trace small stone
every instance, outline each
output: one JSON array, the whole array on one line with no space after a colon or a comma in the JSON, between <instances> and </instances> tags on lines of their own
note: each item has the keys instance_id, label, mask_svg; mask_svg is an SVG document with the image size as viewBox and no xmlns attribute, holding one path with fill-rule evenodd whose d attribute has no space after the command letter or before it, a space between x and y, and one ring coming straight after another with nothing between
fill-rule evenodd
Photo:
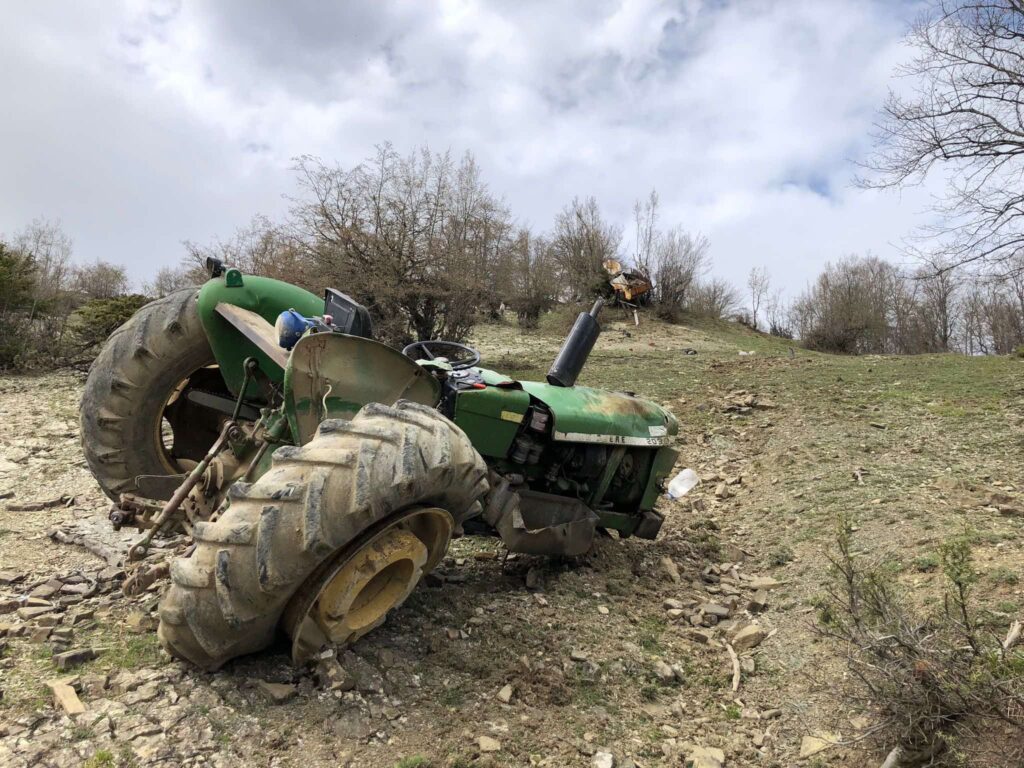
<instances>
[{"instance_id":1,"label":"small stone","mask_svg":"<svg viewBox=\"0 0 1024 768\"><path fill-rule=\"evenodd\" d=\"M709 747L695 746L690 751L687 758L688 764L692 768L723 768L725 758L724 751L717 748Z\"/></svg>"},{"instance_id":2,"label":"small stone","mask_svg":"<svg viewBox=\"0 0 1024 768\"><path fill-rule=\"evenodd\" d=\"M686 672L682 665L678 664L672 664L671 669L675 678L676 682L683 684L686 682Z\"/></svg>"},{"instance_id":3,"label":"small stone","mask_svg":"<svg viewBox=\"0 0 1024 768\"><path fill-rule=\"evenodd\" d=\"M586 653L581 649L572 649L570 653L570 659L575 662L583 662L587 661L588 657Z\"/></svg>"},{"instance_id":4,"label":"small stone","mask_svg":"<svg viewBox=\"0 0 1024 768\"><path fill-rule=\"evenodd\" d=\"M745 626L736 633L732 638L732 644L735 651L740 652L751 649L759 645L767 636L767 631L758 624L752 623Z\"/></svg>"},{"instance_id":5,"label":"small stone","mask_svg":"<svg viewBox=\"0 0 1024 768\"><path fill-rule=\"evenodd\" d=\"M761 711L761 718L764 720L770 720L779 718L782 714L782 710L777 708L765 710Z\"/></svg>"},{"instance_id":6,"label":"small stone","mask_svg":"<svg viewBox=\"0 0 1024 768\"><path fill-rule=\"evenodd\" d=\"M344 692L353 690L356 685L356 680L339 662L332 654L331 656L320 658L317 664L316 672L320 685L329 689Z\"/></svg>"},{"instance_id":7,"label":"small stone","mask_svg":"<svg viewBox=\"0 0 1024 768\"><path fill-rule=\"evenodd\" d=\"M660 563L661 569L665 579L673 583L677 584L681 583L681 577L678 568L674 562L670 557L665 556L661 558Z\"/></svg>"},{"instance_id":8,"label":"small stone","mask_svg":"<svg viewBox=\"0 0 1024 768\"><path fill-rule=\"evenodd\" d=\"M747 610L753 613L759 613L765 610L768 605L768 591L764 589L758 589L748 602L747 606Z\"/></svg>"},{"instance_id":9,"label":"small stone","mask_svg":"<svg viewBox=\"0 0 1024 768\"><path fill-rule=\"evenodd\" d=\"M726 484L723 482L718 484L714 492L716 498L724 500L733 496L733 493Z\"/></svg>"},{"instance_id":10,"label":"small stone","mask_svg":"<svg viewBox=\"0 0 1024 768\"><path fill-rule=\"evenodd\" d=\"M536 567L531 567L527 572L525 578L525 585L527 589L534 590L541 590L544 586L544 574L542 570Z\"/></svg>"},{"instance_id":11,"label":"small stone","mask_svg":"<svg viewBox=\"0 0 1024 768\"><path fill-rule=\"evenodd\" d=\"M597 607L598 614L607 616L610 612L607 606L602 605Z\"/></svg>"},{"instance_id":12,"label":"small stone","mask_svg":"<svg viewBox=\"0 0 1024 768\"><path fill-rule=\"evenodd\" d=\"M50 637L53 640L65 643L70 643L73 636L73 630L68 627L56 627L51 630Z\"/></svg>"},{"instance_id":13,"label":"small stone","mask_svg":"<svg viewBox=\"0 0 1024 768\"><path fill-rule=\"evenodd\" d=\"M671 666L662 660L658 660L654 666L654 672L659 681L666 683L670 683L675 681L675 674Z\"/></svg>"},{"instance_id":14,"label":"small stone","mask_svg":"<svg viewBox=\"0 0 1024 768\"><path fill-rule=\"evenodd\" d=\"M592 761L592 768L614 768L615 764L614 756L608 752L599 751L594 754Z\"/></svg>"},{"instance_id":15,"label":"small stone","mask_svg":"<svg viewBox=\"0 0 1024 768\"><path fill-rule=\"evenodd\" d=\"M699 608L707 615L712 615L719 619L729 618L731 614L731 610L727 607L714 603L703 603Z\"/></svg>"},{"instance_id":16,"label":"small stone","mask_svg":"<svg viewBox=\"0 0 1024 768\"><path fill-rule=\"evenodd\" d=\"M257 683L259 689L270 702L279 704L289 700L296 695L297 691L295 685L275 683L261 680Z\"/></svg>"},{"instance_id":17,"label":"small stone","mask_svg":"<svg viewBox=\"0 0 1024 768\"><path fill-rule=\"evenodd\" d=\"M32 629L29 635L29 641L37 644L45 642L49 637L53 629L49 627L37 627Z\"/></svg>"},{"instance_id":18,"label":"small stone","mask_svg":"<svg viewBox=\"0 0 1024 768\"><path fill-rule=\"evenodd\" d=\"M668 598L663 601L662 607L666 610L681 610L685 608L685 604L681 601L673 598Z\"/></svg>"},{"instance_id":19,"label":"small stone","mask_svg":"<svg viewBox=\"0 0 1024 768\"><path fill-rule=\"evenodd\" d=\"M749 587L754 590L773 590L784 584L784 583L770 577L754 577L749 583Z\"/></svg>"},{"instance_id":20,"label":"small stone","mask_svg":"<svg viewBox=\"0 0 1024 768\"><path fill-rule=\"evenodd\" d=\"M125 574L124 569L114 566L109 566L97 572L97 579L101 581L113 581L123 579Z\"/></svg>"},{"instance_id":21,"label":"small stone","mask_svg":"<svg viewBox=\"0 0 1024 768\"><path fill-rule=\"evenodd\" d=\"M510 703L514 694L514 690L511 684L507 684L499 690L497 696L498 700L506 704Z\"/></svg>"},{"instance_id":22,"label":"small stone","mask_svg":"<svg viewBox=\"0 0 1024 768\"><path fill-rule=\"evenodd\" d=\"M373 723L368 721L356 710L346 712L340 716L332 724L332 729L336 735L344 739L365 740L373 734L375 729Z\"/></svg>"},{"instance_id":23,"label":"small stone","mask_svg":"<svg viewBox=\"0 0 1024 768\"><path fill-rule=\"evenodd\" d=\"M666 612L666 616L671 620L675 621L679 619L684 617L686 613L684 609L670 609Z\"/></svg>"},{"instance_id":24,"label":"small stone","mask_svg":"<svg viewBox=\"0 0 1024 768\"><path fill-rule=\"evenodd\" d=\"M95 610L90 609L86 610L82 610L74 614L71 618L71 625L77 625L82 624L94 618L95 614Z\"/></svg>"},{"instance_id":25,"label":"small stone","mask_svg":"<svg viewBox=\"0 0 1024 768\"><path fill-rule=\"evenodd\" d=\"M64 679L47 680L46 684L51 690L53 694L55 704L61 707L67 715L77 715L85 712L85 708L75 691Z\"/></svg>"},{"instance_id":26,"label":"small stone","mask_svg":"<svg viewBox=\"0 0 1024 768\"><path fill-rule=\"evenodd\" d=\"M501 751L501 743L497 740L488 736L479 736L478 743L479 748L482 753L493 753Z\"/></svg>"},{"instance_id":27,"label":"small stone","mask_svg":"<svg viewBox=\"0 0 1024 768\"><path fill-rule=\"evenodd\" d=\"M17 609L16 613L22 620L31 620L51 612L53 610L53 606L28 606Z\"/></svg>"},{"instance_id":28,"label":"small stone","mask_svg":"<svg viewBox=\"0 0 1024 768\"><path fill-rule=\"evenodd\" d=\"M151 631L154 627L154 623L151 617L147 614L140 611L132 611L124 620L124 625L129 632L136 634L141 634Z\"/></svg>"},{"instance_id":29,"label":"small stone","mask_svg":"<svg viewBox=\"0 0 1024 768\"><path fill-rule=\"evenodd\" d=\"M64 671L78 665L95 658L97 653L91 648L80 648L53 655L52 660L59 670Z\"/></svg>"},{"instance_id":30,"label":"small stone","mask_svg":"<svg viewBox=\"0 0 1024 768\"><path fill-rule=\"evenodd\" d=\"M812 735L804 736L802 740L799 755L801 759L809 757L819 753L825 750L841 741L841 735L837 733L831 733L819 731Z\"/></svg>"},{"instance_id":31,"label":"small stone","mask_svg":"<svg viewBox=\"0 0 1024 768\"><path fill-rule=\"evenodd\" d=\"M693 629L688 629L682 634L685 638L690 640L699 644L708 644L714 638L714 634L711 630Z\"/></svg>"},{"instance_id":32,"label":"small stone","mask_svg":"<svg viewBox=\"0 0 1024 768\"><path fill-rule=\"evenodd\" d=\"M0 570L0 585L8 585L13 584L24 579L24 574L8 570Z\"/></svg>"}]
</instances>

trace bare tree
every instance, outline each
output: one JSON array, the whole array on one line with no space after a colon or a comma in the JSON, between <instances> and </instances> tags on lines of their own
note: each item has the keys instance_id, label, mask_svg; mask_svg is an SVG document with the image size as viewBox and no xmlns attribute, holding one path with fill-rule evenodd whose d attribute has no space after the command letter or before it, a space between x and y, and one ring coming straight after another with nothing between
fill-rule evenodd
<instances>
[{"instance_id":1,"label":"bare tree","mask_svg":"<svg viewBox=\"0 0 1024 768\"><path fill-rule=\"evenodd\" d=\"M759 313L769 293L770 287L770 279L766 267L754 267L748 274L747 287L750 293L751 309L751 320L752 326L755 330L759 330Z\"/></svg>"},{"instance_id":2,"label":"bare tree","mask_svg":"<svg viewBox=\"0 0 1024 768\"><path fill-rule=\"evenodd\" d=\"M557 215L552 236L552 247L570 298L574 300L586 300L605 287L605 277L602 265L605 260L617 257L623 233L619 227L605 221L594 197L583 200L576 198Z\"/></svg>"},{"instance_id":3,"label":"bare tree","mask_svg":"<svg viewBox=\"0 0 1024 768\"><path fill-rule=\"evenodd\" d=\"M638 270L648 276L652 274L653 263L658 236L657 222L658 218L659 197L656 190L652 190L646 200L642 202L638 200L634 203L635 244L634 264Z\"/></svg>"},{"instance_id":4,"label":"bare tree","mask_svg":"<svg viewBox=\"0 0 1024 768\"><path fill-rule=\"evenodd\" d=\"M433 154L426 148L401 157L390 145L381 145L373 158L353 168L330 167L314 157L302 157L295 164L302 194L293 201L291 225L287 229L317 277L353 294L368 306L383 337L395 342L440 337L461 341L474 323L477 309L493 302L495 265L504 257L512 242L511 218L505 206L488 191L470 154L456 164L448 154Z\"/></svg>"},{"instance_id":5,"label":"bare tree","mask_svg":"<svg viewBox=\"0 0 1024 768\"><path fill-rule=\"evenodd\" d=\"M907 38L917 56L899 72L914 82L908 93L890 92L878 130L876 152L861 183L869 187L896 187L920 182L937 168L948 177L948 191L938 208L946 223L921 232L928 245L911 250L938 252L949 267L976 262L998 272L1022 267L1009 261L1024 245L1024 190L1019 183L1024 155L1024 4L1018 0L931 0L931 9L917 20Z\"/></svg>"},{"instance_id":6,"label":"bare tree","mask_svg":"<svg viewBox=\"0 0 1024 768\"><path fill-rule=\"evenodd\" d=\"M698 316L721 319L736 311L740 301L739 295L735 288L722 278L714 278L697 283L692 292L692 296L687 305L689 313Z\"/></svg>"},{"instance_id":7,"label":"bare tree","mask_svg":"<svg viewBox=\"0 0 1024 768\"><path fill-rule=\"evenodd\" d=\"M658 235L654 247L653 270L654 290L658 313L666 319L675 320L682 314L695 312L695 295L701 275L707 271L708 239L701 235L692 235L677 227Z\"/></svg>"},{"instance_id":8,"label":"bare tree","mask_svg":"<svg viewBox=\"0 0 1024 768\"><path fill-rule=\"evenodd\" d=\"M92 264L77 267L73 269L71 279L71 287L85 299L109 299L127 294L129 289L129 281L125 267L98 260Z\"/></svg>"},{"instance_id":9,"label":"bare tree","mask_svg":"<svg viewBox=\"0 0 1024 768\"><path fill-rule=\"evenodd\" d=\"M176 267L163 267L158 270L152 282L145 282L142 286L143 293L148 296L158 298L165 296L175 291L188 287L200 285L207 279L206 273L199 268L186 265ZM191 247L198 250L197 246Z\"/></svg>"}]
</instances>

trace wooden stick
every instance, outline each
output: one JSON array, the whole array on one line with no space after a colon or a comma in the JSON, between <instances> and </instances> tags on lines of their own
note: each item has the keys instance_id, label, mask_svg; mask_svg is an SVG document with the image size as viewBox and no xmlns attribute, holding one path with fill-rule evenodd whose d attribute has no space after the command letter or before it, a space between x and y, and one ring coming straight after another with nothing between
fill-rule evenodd
<instances>
[{"instance_id":1,"label":"wooden stick","mask_svg":"<svg viewBox=\"0 0 1024 768\"><path fill-rule=\"evenodd\" d=\"M727 643L726 648L730 657L733 669L732 682L732 691L737 692L740 684L741 672L740 663L737 655L732 645Z\"/></svg>"},{"instance_id":2,"label":"wooden stick","mask_svg":"<svg viewBox=\"0 0 1024 768\"><path fill-rule=\"evenodd\" d=\"M1016 619L1012 624L1008 633L1002 645L1004 651L1008 651L1020 640L1022 632L1022 622Z\"/></svg>"}]
</instances>

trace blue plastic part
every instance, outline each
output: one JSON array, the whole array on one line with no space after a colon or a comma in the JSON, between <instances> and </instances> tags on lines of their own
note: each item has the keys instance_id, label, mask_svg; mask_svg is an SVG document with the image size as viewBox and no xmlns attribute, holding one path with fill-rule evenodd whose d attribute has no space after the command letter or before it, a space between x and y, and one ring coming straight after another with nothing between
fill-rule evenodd
<instances>
[{"instance_id":1,"label":"blue plastic part","mask_svg":"<svg viewBox=\"0 0 1024 768\"><path fill-rule=\"evenodd\" d=\"M306 331L314 325L314 321L304 317L294 309L288 309L279 315L275 324L275 328L278 335L278 340L281 347L290 351Z\"/></svg>"}]
</instances>

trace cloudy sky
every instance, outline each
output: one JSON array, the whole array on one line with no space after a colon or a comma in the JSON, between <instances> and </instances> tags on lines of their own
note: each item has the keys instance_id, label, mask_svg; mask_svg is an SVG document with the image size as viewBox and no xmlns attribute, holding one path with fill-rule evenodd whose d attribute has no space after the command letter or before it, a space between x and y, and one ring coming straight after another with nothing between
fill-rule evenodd
<instances>
[{"instance_id":1,"label":"cloudy sky","mask_svg":"<svg viewBox=\"0 0 1024 768\"><path fill-rule=\"evenodd\" d=\"M767 265L777 283L796 291L828 260L865 251L898 260L898 245L923 219L928 190L881 194L851 188L854 162L868 150L871 124L905 52L900 41L917 6L892 0L728 0L529 2L322 2L302 1L96 2L4 3L0 72L3 114L0 120L0 233L13 233L38 216L60 220L82 262L100 259L126 264L137 281L182 258L181 242L227 236L257 213L280 217L292 186L291 157L309 153L350 166L369 156L375 144L389 139L402 151L427 142L433 149L474 152L492 189L503 196L521 221L543 231L569 198L594 194L609 217L627 224L634 200L656 187L662 200L664 221L709 235L716 272L741 284L752 265Z\"/></svg>"}]
</instances>

